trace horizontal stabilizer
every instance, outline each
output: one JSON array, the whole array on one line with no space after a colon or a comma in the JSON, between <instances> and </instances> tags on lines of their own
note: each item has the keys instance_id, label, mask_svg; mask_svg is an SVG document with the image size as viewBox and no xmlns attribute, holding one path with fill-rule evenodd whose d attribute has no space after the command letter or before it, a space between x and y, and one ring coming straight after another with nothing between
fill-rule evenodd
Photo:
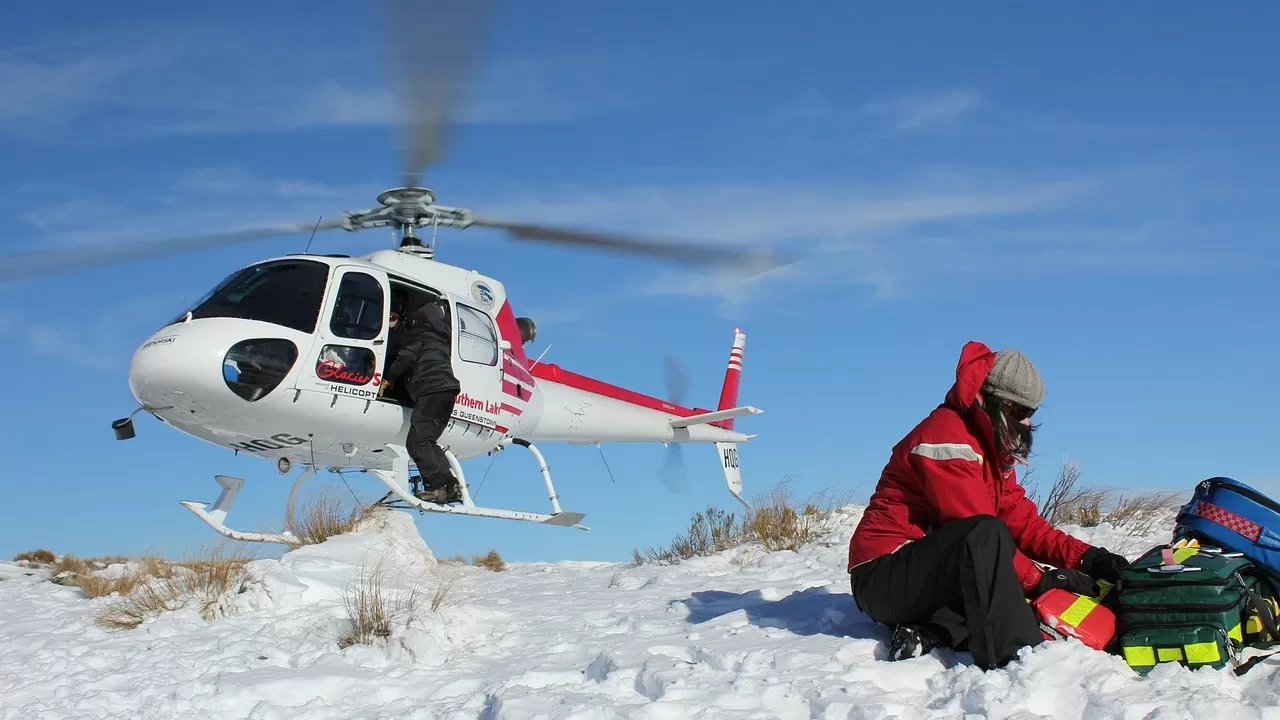
<instances>
[{"instance_id":1,"label":"horizontal stabilizer","mask_svg":"<svg viewBox=\"0 0 1280 720\"><path fill-rule=\"evenodd\" d=\"M686 427L701 424L706 424L750 414L758 414L764 412L757 408L749 406L742 406L733 408L698 414L692 416L670 419L669 424L672 428Z\"/></svg>"}]
</instances>

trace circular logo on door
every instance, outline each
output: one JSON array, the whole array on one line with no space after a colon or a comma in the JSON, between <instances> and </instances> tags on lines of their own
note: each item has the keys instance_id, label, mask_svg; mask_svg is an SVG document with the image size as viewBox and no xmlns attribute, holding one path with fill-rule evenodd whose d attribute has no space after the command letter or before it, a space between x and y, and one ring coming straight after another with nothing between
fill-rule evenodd
<instances>
[{"instance_id":1,"label":"circular logo on door","mask_svg":"<svg viewBox=\"0 0 1280 720\"><path fill-rule=\"evenodd\" d=\"M475 281L471 287L471 293L474 300L486 309L492 308L495 302L495 295L491 288L482 281Z\"/></svg>"}]
</instances>

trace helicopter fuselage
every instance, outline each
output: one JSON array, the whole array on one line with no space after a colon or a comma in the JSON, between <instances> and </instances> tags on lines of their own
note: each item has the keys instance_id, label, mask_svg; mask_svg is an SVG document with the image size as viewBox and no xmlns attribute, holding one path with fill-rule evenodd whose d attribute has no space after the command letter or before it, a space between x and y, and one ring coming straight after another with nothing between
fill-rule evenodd
<instances>
[{"instance_id":1,"label":"helicopter fuselage","mask_svg":"<svg viewBox=\"0 0 1280 720\"><path fill-rule=\"evenodd\" d=\"M580 442L740 442L750 437L732 430L732 422L714 421L673 428L670 420L709 412L679 406L547 364L531 362L523 350L532 333L532 322L515 317L503 285L492 278L404 250L382 250L363 257L291 255L255 263L232 274L192 308L152 335L136 350L129 369L129 390L144 409L181 432L237 452L275 459L282 470L296 464L335 468L387 469L394 462L384 445L403 442L409 430L410 399L380 393L382 375L389 362L391 308L444 298L452 326L452 369L461 386L450 422L439 442L461 461L497 450L513 440Z\"/></svg>"}]
</instances>

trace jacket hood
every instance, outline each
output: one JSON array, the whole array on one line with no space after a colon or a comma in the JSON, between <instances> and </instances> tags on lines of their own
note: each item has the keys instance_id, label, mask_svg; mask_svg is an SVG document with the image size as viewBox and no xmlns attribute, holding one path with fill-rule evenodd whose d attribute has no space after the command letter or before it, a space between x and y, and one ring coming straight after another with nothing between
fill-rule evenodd
<instances>
[{"instance_id":1,"label":"jacket hood","mask_svg":"<svg viewBox=\"0 0 1280 720\"><path fill-rule=\"evenodd\" d=\"M996 353L983 343L976 341L968 341L963 348L956 369L956 380L946 396L944 403L957 410L963 410L972 406L977 399L982 385L995 363Z\"/></svg>"}]
</instances>

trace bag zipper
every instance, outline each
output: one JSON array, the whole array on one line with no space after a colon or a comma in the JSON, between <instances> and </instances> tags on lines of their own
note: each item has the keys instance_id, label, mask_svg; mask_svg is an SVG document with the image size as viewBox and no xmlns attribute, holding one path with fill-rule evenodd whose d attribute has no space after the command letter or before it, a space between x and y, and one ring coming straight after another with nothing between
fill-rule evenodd
<instances>
[{"instance_id":1,"label":"bag zipper","mask_svg":"<svg viewBox=\"0 0 1280 720\"><path fill-rule=\"evenodd\" d=\"M1208 479L1201 482L1201 485L1216 486L1243 496L1276 513L1280 514L1280 506L1275 501L1256 491L1242 486L1231 484L1214 479Z\"/></svg>"},{"instance_id":2,"label":"bag zipper","mask_svg":"<svg viewBox=\"0 0 1280 720\"><path fill-rule=\"evenodd\" d=\"M1117 604L1120 609L1130 610L1153 611L1151 612L1168 611L1172 612L1181 611L1191 612L1208 611L1223 611L1247 604L1247 599L1241 599L1233 601L1214 604L1151 604L1129 603L1122 601Z\"/></svg>"},{"instance_id":3,"label":"bag zipper","mask_svg":"<svg viewBox=\"0 0 1280 720\"><path fill-rule=\"evenodd\" d=\"M1122 582L1122 587L1171 587L1194 586L1224 586L1231 585L1233 577L1238 571L1229 576L1221 578L1193 580L1170 583L1163 580L1158 580L1154 577L1150 578L1135 578L1127 579Z\"/></svg>"},{"instance_id":4,"label":"bag zipper","mask_svg":"<svg viewBox=\"0 0 1280 720\"><path fill-rule=\"evenodd\" d=\"M1181 622L1177 623L1163 622L1140 622L1136 623L1125 623L1120 631L1121 634L1134 630L1139 630L1155 628L1205 628L1230 640L1225 630L1218 627L1211 623L1205 622Z\"/></svg>"}]
</instances>

